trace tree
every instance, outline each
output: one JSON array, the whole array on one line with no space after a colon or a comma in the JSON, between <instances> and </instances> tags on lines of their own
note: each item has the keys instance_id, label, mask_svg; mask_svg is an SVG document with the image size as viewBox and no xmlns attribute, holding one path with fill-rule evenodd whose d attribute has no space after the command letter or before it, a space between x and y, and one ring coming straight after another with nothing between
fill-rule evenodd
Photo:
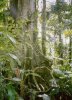
<instances>
[{"instance_id":1,"label":"tree","mask_svg":"<svg viewBox=\"0 0 72 100\"><path fill-rule=\"evenodd\" d=\"M71 33L70 37L69 50L69 63L71 63L72 61L72 35ZM70 13L69 16L71 20L72 10L72 0L71 0L70 9ZM70 29L72 29L72 22L70 25Z\"/></svg>"},{"instance_id":2,"label":"tree","mask_svg":"<svg viewBox=\"0 0 72 100\"><path fill-rule=\"evenodd\" d=\"M43 0L43 4L42 15L42 52L45 56L46 54L46 42L45 44L46 40L46 0Z\"/></svg>"},{"instance_id":3,"label":"tree","mask_svg":"<svg viewBox=\"0 0 72 100\"><path fill-rule=\"evenodd\" d=\"M10 0L10 11L11 15L14 19L15 21L17 19L18 15L18 0Z\"/></svg>"},{"instance_id":4,"label":"tree","mask_svg":"<svg viewBox=\"0 0 72 100\"><path fill-rule=\"evenodd\" d=\"M24 59L22 65L25 66L23 65L27 66L26 69L29 65L29 67L32 66L30 67L34 66L38 66L40 61L39 58L40 60L40 55L38 50L41 50L39 48L37 34L38 36L37 27L37 15L38 17L37 13L38 15L37 9L36 5L37 7L37 1L35 0L26 0L28 1L24 0L17 0L19 1L15 0L15 1L13 1L12 2L10 6L12 6L11 9L12 12L12 8L16 9L17 11L16 16L15 16L17 20L20 19L21 19L23 23L22 24L22 33L19 35L22 35L22 39L24 35L25 40L24 38L23 41L22 41L24 45L23 44L23 50L21 50L23 54L25 54L22 59L23 59L27 58L26 59L25 61ZM26 49L26 51L23 51L24 49ZM15 3L15 2L16 1L18 3ZM12 14L13 16L13 13Z\"/></svg>"},{"instance_id":5,"label":"tree","mask_svg":"<svg viewBox=\"0 0 72 100\"><path fill-rule=\"evenodd\" d=\"M59 24L63 23L62 22L62 16L61 14L62 8L61 9L62 5L61 7L62 3L60 0L56 0L57 13L58 17ZM58 32L59 34L59 57L63 59L63 44L61 43L63 43L61 34L61 30L60 28ZM61 60L60 63L61 64L63 65L63 60Z\"/></svg>"}]
</instances>

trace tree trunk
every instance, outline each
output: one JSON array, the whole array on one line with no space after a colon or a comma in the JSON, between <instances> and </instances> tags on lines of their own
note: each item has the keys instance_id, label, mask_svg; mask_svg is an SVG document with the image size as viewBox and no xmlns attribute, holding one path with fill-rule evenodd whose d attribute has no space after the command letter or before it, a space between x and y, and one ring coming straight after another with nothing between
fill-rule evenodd
<instances>
[{"instance_id":1,"label":"tree trunk","mask_svg":"<svg viewBox=\"0 0 72 100\"><path fill-rule=\"evenodd\" d=\"M15 21L17 19L18 15L18 0L10 0L10 11L11 15L14 19Z\"/></svg>"},{"instance_id":2,"label":"tree trunk","mask_svg":"<svg viewBox=\"0 0 72 100\"><path fill-rule=\"evenodd\" d=\"M62 58L63 59L63 43L62 42L64 41L62 41L61 28L59 31L59 58ZM62 22L61 7L60 5L61 1L62 0L56 0L56 3L58 11L57 12L59 24ZM58 62L63 65L63 60L61 60Z\"/></svg>"},{"instance_id":3,"label":"tree trunk","mask_svg":"<svg viewBox=\"0 0 72 100\"><path fill-rule=\"evenodd\" d=\"M69 47L69 63L71 63L72 61L72 36L70 36L70 40Z\"/></svg>"},{"instance_id":4,"label":"tree trunk","mask_svg":"<svg viewBox=\"0 0 72 100\"><path fill-rule=\"evenodd\" d=\"M38 36L37 27L37 15L36 2L38 1L34 0L18 0L18 11L17 15L18 17L17 18L22 20L26 22L23 24L23 26L22 33L26 34L24 36L25 40L24 38L25 41L24 42L28 44L26 45L25 43L26 46L23 47L24 50L24 47L27 51L26 52L26 57L25 55L26 60L25 61L25 66L28 66L25 68L27 68L38 65L39 63L39 58L40 60L39 56L39 52L38 54L39 50L38 52L39 48L38 42L37 39L38 41L37 34ZM13 6L13 8L15 4L13 0L13 5L11 2L11 6Z\"/></svg>"},{"instance_id":5,"label":"tree trunk","mask_svg":"<svg viewBox=\"0 0 72 100\"><path fill-rule=\"evenodd\" d=\"M69 48L69 63L72 63L72 34L70 37ZM70 24L70 29L72 29L72 26ZM72 0L71 1L71 7L72 5ZM71 12L72 14L72 9Z\"/></svg>"},{"instance_id":6,"label":"tree trunk","mask_svg":"<svg viewBox=\"0 0 72 100\"><path fill-rule=\"evenodd\" d=\"M42 15L42 51L43 55L46 55L46 42L45 44L46 40L46 0L43 0L43 4Z\"/></svg>"}]
</instances>

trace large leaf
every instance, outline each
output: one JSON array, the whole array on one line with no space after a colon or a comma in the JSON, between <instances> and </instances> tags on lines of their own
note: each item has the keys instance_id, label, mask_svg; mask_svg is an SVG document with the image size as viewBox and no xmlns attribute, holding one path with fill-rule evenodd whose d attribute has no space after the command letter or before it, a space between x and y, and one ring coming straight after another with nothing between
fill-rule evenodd
<instances>
[{"instance_id":1,"label":"large leaf","mask_svg":"<svg viewBox=\"0 0 72 100\"><path fill-rule=\"evenodd\" d=\"M7 87L8 95L8 100L16 100L16 92L12 85L10 83Z\"/></svg>"},{"instance_id":2,"label":"large leaf","mask_svg":"<svg viewBox=\"0 0 72 100\"><path fill-rule=\"evenodd\" d=\"M16 44L16 40L14 38L7 34L7 36L11 41L12 43Z\"/></svg>"},{"instance_id":3,"label":"large leaf","mask_svg":"<svg viewBox=\"0 0 72 100\"><path fill-rule=\"evenodd\" d=\"M19 82L22 80L19 78L15 77L11 79L14 81Z\"/></svg>"},{"instance_id":4,"label":"large leaf","mask_svg":"<svg viewBox=\"0 0 72 100\"><path fill-rule=\"evenodd\" d=\"M59 78L64 76L64 74L61 70L57 69L53 69L53 74L54 76Z\"/></svg>"},{"instance_id":5,"label":"large leaf","mask_svg":"<svg viewBox=\"0 0 72 100\"><path fill-rule=\"evenodd\" d=\"M21 63L17 56L16 56L13 54L9 53L10 58L11 56L21 67Z\"/></svg>"},{"instance_id":6,"label":"large leaf","mask_svg":"<svg viewBox=\"0 0 72 100\"><path fill-rule=\"evenodd\" d=\"M39 95L37 96L43 98L43 100L50 100L50 97L46 94L41 94L43 95Z\"/></svg>"},{"instance_id":7,"label":"large leaf","mask_svg":"<svg viewBox=\"0 0 72 100\"><path fill-rule=\"evenodd\" d=\"M36 73L29 73L25 75L27 76L31 75L37 77L38 77L42 79L40 75Z\"/></svg>"}]
</instances>

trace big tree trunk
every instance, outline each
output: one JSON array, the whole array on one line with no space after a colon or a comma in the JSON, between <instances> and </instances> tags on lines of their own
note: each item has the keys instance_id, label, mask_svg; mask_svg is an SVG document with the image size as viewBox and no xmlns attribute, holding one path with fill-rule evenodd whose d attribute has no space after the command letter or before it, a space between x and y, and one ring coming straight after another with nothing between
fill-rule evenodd
<instances>
[{"instance_id":1,"label":"big tree trunk","mask_svg":"<svg viewBox=\"0 0 72 100\"><path fill-rule=\"evenodd\" d=\"M23 45L25 42L25 45L24 45L22 52L23 50L22 54L23 55L24 54L24 50L23 52L24 49L26 49L26 53L25 56L23 56L23 60L24 59L26 58L25 62L22 62L22 66L24 66L24 63L27 69L32 67L33 66L38 66L40 60L38 59L40 59L39 56L39 47L38 43L37 39L38 41L37 34L38 36L37 29L37 13L36 2L38 1L34 0L18 0L18 6L17 4L18 9L17 12L18 10L17 14L17 18L23 20L22 23L24 20L23 28L22 29L22 33L20 35L24 34ZM11 7L12 5L14 9L15 4L13 0L11 3ZM23 39L23 36L22 37Z\"/></svg>"}]
</instances>

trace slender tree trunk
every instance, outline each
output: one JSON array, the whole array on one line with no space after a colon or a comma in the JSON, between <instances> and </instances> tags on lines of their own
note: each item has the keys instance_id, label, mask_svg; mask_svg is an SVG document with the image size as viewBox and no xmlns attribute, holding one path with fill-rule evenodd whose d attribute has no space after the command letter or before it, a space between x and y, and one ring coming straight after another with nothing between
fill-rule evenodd
<instances>
[{"instance_id":1,"label":"slender tree trunk","mask_svg":"<svg viewBox=\"0 0 72 100\"><path fill-rule=\"evenodd\" d=\"M30 16L31 14L30 19L31 20L30 29L32 34L31 38L32 50L32 55L31 66L33 67L37 65L36 53L37 45L36 47L37 43L37 34L38 36L37 31L37 13L36 9L37 11L36 6L36 0L30 0Z\"/></svg>"},{"instance_id":2,"label":"slender tree trunk","mask_svg":"<svg viewBox=\"0 0 72 100\"><path fill-rule=\"evenodd\" d=\"M70 40L69 47L69 63L71 63L72 61L72 36L70 36Z\"/></svg>"},{"instance_id":3,"label":"slender tree trunk","mask_svg":"<svg viewBox=\"0 0 72 100\"><path fill-rule=\"evenodd\" d=\"M43 4L42 15L42 52L45 56L46 54L46 42L45 44L46 38L46 0L43 0Z\"/></svg>"},{"instance_id":4,"label":"slender tree trunk","mask_svg":"<svg viewBox=\"0 0 72 100\"><path fill-rule=\"evenodd\" d=\"M69 48L69 63L72 63L72 34L70 37ZM72 29L72 26L70 26L70 29ZM71 7L72 5L72 0L71 1ZM72 14L72 9L71 12Z\"/></svg>"},{"instance_id":5,"label":"slender tree trunk","mask_svg":"<svg viewBox=\"0 0 72 100\"><path fill-rule=\"evenodd\" d=\"M63 40L62 42L61 30L59 30L59 58L62 58L63 59L63 42L62 44ZM59 25L62 21L62 18L60 5L61 0L56 0L56 4L58 8L58 13L57 11L58 17ZM61 59L59 63L63 65L63 60L62 61Z\"/></svg>"}]
</instances>

